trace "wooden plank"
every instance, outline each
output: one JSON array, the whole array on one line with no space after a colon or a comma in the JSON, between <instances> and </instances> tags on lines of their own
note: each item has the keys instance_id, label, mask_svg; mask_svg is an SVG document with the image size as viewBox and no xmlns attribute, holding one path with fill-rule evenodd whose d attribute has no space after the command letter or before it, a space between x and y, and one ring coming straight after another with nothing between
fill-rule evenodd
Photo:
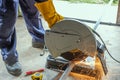
<instances>
[{"instance_id":1,"label":"wooden plank","mask_svg":"<svg viewBox=\"0 0 120 80\"><path fill-rule=\"evenodd\" d=\"M118 7L117 18L116 24L120 24L120 0L119 0Z\"/></svg>"},{"instance_id":2,"label":"wooden plank","mask_svg":"<svg viewBox=\"0 0 120 80\"><path fill-rule=\"evenodd\" d=\"M75 79L73 80L101 80L105 77L104 72L102 66L102 65L99 58L97 56L95 63L95 70L97 70L96 76L95 77L91 77L86 75L82 75L74 73L71 73L70 76L71 76Z\"/></svg>"}]
</instances>

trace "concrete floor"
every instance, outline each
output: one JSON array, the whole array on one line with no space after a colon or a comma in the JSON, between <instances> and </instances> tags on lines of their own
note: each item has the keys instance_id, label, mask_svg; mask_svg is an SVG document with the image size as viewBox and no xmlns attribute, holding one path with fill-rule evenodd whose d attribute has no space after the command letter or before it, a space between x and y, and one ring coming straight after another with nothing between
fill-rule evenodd
<instances>
[{"instance_id":1,"label":"concrete floor","mask_svg":"<svg viewBox=\"0 0 120 80\"><path fill-rule=\"evenodd\" d=\"M19 60L22 65L23 69L23 73L20 77L16 77L12 76L9 74L8 74L3 61L2 62L2 58L0 55L0 69L1 67L0 74L0 80L31 80L31 78L29 77L24 77L26 71L32 70L36 70L42 68L44 68L45 63L47 54L45 55L43 56L45 57L41 57L40 54L42 51L41 49L38 49L31 47L31 37L28 33L26 27L24 23L24 20L21 18L20 17L17 21L16 25L17 35L17 48L19 55Z\"/></svg>"},{"instance_id":2,"label":"concrete floor","mask_svg":"<svg viewBox=\"0 0 120 80\"><path fill-rule=\"evenodd\" d=\"M26 77L24 76L26 71L31 70L36 70L42 68L44 68L46 60L46 58L49 53L47 53L43 56L41 58L40 53L42 53L42 50L40 49L32 48L31 45L31 37L28 33L26 29L25 24L23 18L19 18L17 21L16 25L17 33L17 49L19 53L19 60L22 65L23 69L23 72L21 76L20 77L16 77L12 76L9 74L8 74L3 61L2 62L2 58L0 55L0 68L1 66L0 75L0 80L31 80L31 77L29 76ZM120 60L120 53L119 55L120 51L119 52L120 48L120 36L119 38L120 31L120 27L104 25L100 25L97 29L97 31L101 36L105 42L109 50L113 56L114 57L119 60ZM106 52L106 56L107 66L109 70L108 75L107 75L105 80L119 80L120 78L120 64L117 63L110 58ZM87 22L88 25L92 26L95 24L88 24ZM50 71L49 74L51 73ZM45 78L44 80L46 80ZM47 80L49 80L48 78Z\"/></svg>"}]
</instances>

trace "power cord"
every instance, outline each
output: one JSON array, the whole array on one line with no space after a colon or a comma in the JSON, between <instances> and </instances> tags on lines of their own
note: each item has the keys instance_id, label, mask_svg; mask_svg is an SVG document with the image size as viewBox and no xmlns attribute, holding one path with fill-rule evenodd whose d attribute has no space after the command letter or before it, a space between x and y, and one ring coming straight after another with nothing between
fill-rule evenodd
<instances>
[{"instance_id":1,"label":"power cord","mask_svg":"<svg viewBox=\"0 0 120 80\"><path fill-rule=\"evenodd\" d=\"M92 29L92 30L100 39L104 45L107 52L112 59L118 63L120 63L120 61L114 58L109 51L106 46L106 45L101 37L96 31Z\"/></svg>"}]
</instances>

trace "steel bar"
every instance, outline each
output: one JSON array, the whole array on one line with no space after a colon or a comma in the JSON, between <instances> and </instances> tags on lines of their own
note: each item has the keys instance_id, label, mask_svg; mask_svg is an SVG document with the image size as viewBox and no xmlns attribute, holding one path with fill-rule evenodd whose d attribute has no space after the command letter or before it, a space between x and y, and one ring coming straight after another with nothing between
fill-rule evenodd
<instances>
[{"instance_id":1,"label":"steel bar","mask_svg":"<svg viewBox=\"0 0 120 80\"><path fill-rule=\"evenodd\" d=\"M71 71L74 66L75 66L75 62L73 61L71 62L70 63L67 69L66 69L62 75L59 80L66 80L67 78L67 77Z\"/></svg>"},{"instance_id":2,"label":"steel bar","mask_svg":"<svg viewBox=\"0 0 120 80\"><path fill-rule=\"evenodd\" d=\"M94 26L94 28L92 29L96 30L99 25L101 21L103 16L104 16L106 12L104 12L108 10L107 9L110 5L111 7L111 5L113 1L114 0L110 0L109 2L105 7L102 14Z\"/></svg>"}]
</instances>

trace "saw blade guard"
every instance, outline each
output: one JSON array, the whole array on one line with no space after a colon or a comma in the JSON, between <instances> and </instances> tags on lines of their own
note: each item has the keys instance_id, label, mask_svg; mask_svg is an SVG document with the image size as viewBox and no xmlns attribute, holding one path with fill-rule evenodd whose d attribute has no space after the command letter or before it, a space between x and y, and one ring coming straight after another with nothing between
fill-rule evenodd
<instances>
[{"instance_id":1,"label":"saw blade guard","mask_svg":"<svg viewBox=\"0 0 120 80\"><path fill-rule=\"evenodd\" d=\"M66 19L67 20L63 20L59 22L52 26L51 30L46 30L45 35L45 44L49 51L52 55L55 58L64 54L64 53L68 53L64 56L61 56L64 58L68 60L71 60L67 58L76 58L77 56L78 54L82 54L93 57L94 56L95 56L97 51L96 40L94 35L91 29L91 28L79 21L78 20ZM77 50L81 52L79 53L77 53L77 55L73 54L75 53L73 52ZM73 56L75 57L72 57Z\"/></svg>"}]
</instances>

